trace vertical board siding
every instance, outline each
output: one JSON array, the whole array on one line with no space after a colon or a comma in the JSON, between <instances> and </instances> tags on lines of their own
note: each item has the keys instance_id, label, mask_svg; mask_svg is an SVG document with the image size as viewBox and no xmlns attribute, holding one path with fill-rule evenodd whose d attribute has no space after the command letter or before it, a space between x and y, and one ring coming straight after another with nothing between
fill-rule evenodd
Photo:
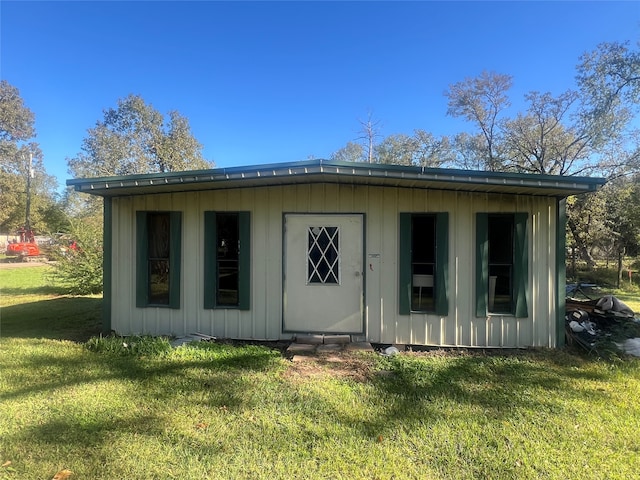
<instances>
[{"instance_id":1,"label":"vertical board siding","mask_svg":"<svg viewBox=\"0 0 640 480\"><path fill-rule=\"evenodd\" d=\"M384 300L380 295L382 278L382 259L383 243L382 234L384 227L381 215L368 214L366 218L365 235L366 242L365 261L365 277L366 281L365 304L365 331L369 340L375 342L380 342L382 337L381 331L382 323L381 319ZM381 211L384 199L378 190L370 188L363 188L362 203L369 206L369 211Z\"/></svg>"},{"instance_id":2,"label":"vertical board siding","mask_svg":"<svg viewBox=\"0 0 640 480\"><path fill-rule=\"evenodd\" d=\"M283 219L285 213L364 213L365 237L364 265L365 275L364 310L367 340L373 342L452 346L489 347L556 346L556 298L555 199L537 197L331 184L294 185L213 191L190 192L114 198L112 205L113 231L112 282L112 328L121 335L142 333L183 335L196 332L219 337L271 340L291 338L282 329ZM475 316L475 251L476 213L507 212L528 214L528 317L521 318L505 315ZM399 242L399 213L448 212L449 311L446 317L430 313L398 314ZM204 248L204 211L250 211L251 259L250 309L203 309ZM183 220L180 294L181 308L177 310L162 308L136 308L135 303L135 211L181 211Z\"/></svg>"}]
</instances>

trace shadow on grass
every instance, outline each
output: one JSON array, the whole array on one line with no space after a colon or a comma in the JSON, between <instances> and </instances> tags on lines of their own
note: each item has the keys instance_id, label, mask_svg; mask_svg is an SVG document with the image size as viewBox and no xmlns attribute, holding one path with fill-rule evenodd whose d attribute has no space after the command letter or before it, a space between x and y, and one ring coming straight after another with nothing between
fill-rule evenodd
<instances>
[{"instance_id":1,"label":"shadow on grass","mask_svg":"<svg viewBox=\"0 0 640 480\"><path fill-rule=\"evenodd\" d=\"M191 358L118 356L91 352L82 347L63 347L58 354L48 342L37 343L26 355L21 341L14 356L22 356L15 364L11 358L0 359L0 369L11 370L11 387L0 391L0 402L20 406L25 400L28 404L35 399L52 399L53 410L45 409L39 422L26 428L18 429L2 438L10 445L25 445L50 450L52 445L63 451L85 451L88 457L93 456L115 439L140 436L161 437L165 435L174 415L192 415L194 406L199 410L210 411L206 415L219 415L231 410L251 410L262 400L256 389L261 385L262 371L276 371L282 359L270 349L228 347L220 358ZM122 386L114 397L113 384ZM192 419L195 430L198 419L197 413ZM208 451L209 447L203 443L200 448Z\"/></svg>"},{"instance_id":2,"label":"shadow on grass","mask_svg":"<svg viewBox=\"0 0 640 480\"><path fill-rule=\"evenodd\" d=\"M58 340L67 340L79 342L83 342L92 336L99 334L101 330L101 315L102 299L87 297L62 297L53 299L29 303L24 303L2 308L2 316L0 322L0 338L42 338ZM41 287L37 292L42 293Z\"/></svg>"},{"instance_id":3,"label":"shadow on grass","mask_svg":"<svg viewBox=\"0 0 640 480\"><path fill-rule=\"evenodd\" d=\"M47 285L37 285L35 286L19 286L15 287L7 286L2 286L2 295L9 296L34 295L39 295L43 296L50 295L65 295L65 290L59 286Z\"/></svg>"},{"instance_id":4,"label":"shadow on grass","mask_svg":"<svg viewBox=\"0 0 640 480\"><path fill-rule=\"evenodd\" d=\"M421 424L426 420L444 417L453 418L459 413L449 407L454 405L469 406L484 418L504 421L531 415L554 415L572 414L571 400L592 401L599 397L606 398L608 394L603 389L577 387L573 380L584 380L604 383L610 379L606 374L586 374L570 365L560 365L544 356L527 358L506 355L487 357L470 355L446 360L426 361L420 358L396 357L389 360L387 371L374 380L381 395L394 400L385 403L384 413L361 426L368 435L375 435L401 425ZM468 416L468 412L459 414Z\"/></svg>"},{"instance_id":5,"label":"shadow on grass","mask_svg":"<svg viewBox=\"0 0 640 480\"><path fill-rule=\"evenodd\" d=\"M59 354L43 342L13 365L10 358L0 359L0 365L14 366L12 388L0 393L0 400L18 404L31 397L55 399L56 409L43 411L42 421L7 435L5 441L48 449L59 444L65 448L85 451L91 462L99 462L100 458L92 458L116 440L144 436L166 437L168 431L178 448L187 448L195 458L210 454L215 447L215 437L191 435L191 429L171 426L171 415L187 416L196 432L198 421L244 411L256 414L258 426L276 403L282 407L283 422L276 427L278 432L296 432L296 439L312 449L333 424L346 427L360 437L373 443L379 435L392 439L394 432L417 430L439 421L487 416L489 420L508 421L533 412L562 416L572 400L607 395L597 389L598 383L611 380L605 371L601 378L594 376L594 388L573 386L574 372L580 362L551 354L539 357L499 357L465 356L442 359L417 358L403 355L382 361L388 375L377 376L364 386L331 380L328 388L308 388L307 383L289 384L278 375L283 362L269 349L199 344L190 345L181 356L159 357L120 356L94 353L75 345ZM349 402L357 404L355 408L344 408L339 396L343 389L349 389ZM260 431L252 422L236 428ZM234 414L230 421L243 423L242 416ZM118 388L109 389L113 381ZM566 403L557 400L562 395Z\"/></svg>"},{"instance_id":6,"label":"shadow on grass","mask_svg":"<svg viewBox=\"0 0 640 480\"><path fill-rule=\"evenodd\" d=\"M41 424L24 429L17 435L20 441L29 443L33 447L47 448L50 444L58 448L91 450L97 447L103 447L111 434L126 431L134 435L161 435L164 427L159 418L154 416L137 416L130 418L115 417L106 414L98 415L90 419L79 417L69 413L62 418L48 419Z\"/></svg>"},{"instance_id":7,"label":"shadow on grass","mask_svg":"<svg viewBox=\"0 0 640 480\"><path fill-rule=\"evenodd\" d=\"M281 360L272 350L255 348L247 353L246 348L226 347L228 351L220 357L194 358L122 356L90 352L84 349L69 356L43 352L39 352L34 348L32 353L19 363L20 373L25 380L11 390L0 393L0 399L5 400L17 399L39 393L47 393L79 386L114 380L130 381L137 386L136 396L144 396L156 400L164 399L168 400L186 393L205 393L201 398L205 403L216 405L242 405L247 397L243 394L252 388L244 377L244 373L268 371ZM32 372L47 372L40 377Z\"/></svg>"}]
</instances>

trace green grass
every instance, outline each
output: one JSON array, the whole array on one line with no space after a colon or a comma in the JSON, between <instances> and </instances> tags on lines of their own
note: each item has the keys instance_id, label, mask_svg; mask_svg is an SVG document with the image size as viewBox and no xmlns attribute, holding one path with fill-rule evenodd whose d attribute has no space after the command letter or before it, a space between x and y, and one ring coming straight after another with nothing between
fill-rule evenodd
<instances>
[{"instance_id":1,"label":"green grass","mask_svg":"<svg viewBox=\"0 0 640 480\"><path fill-rule=\"evenodd\" d=\"M78 308L63 306L64 315L77 317L74 324L58 331L84 337L96 327L94 314L82 313L82 301L98 302L99 298L58 298L50 291L37 301L38 283L25 280L22 287L32 311L9 310L22 306L19 298L2 311L2 337L0 341L0 466L0 479L49 479L65 467L75 472L71 479L322 479L539 479L634 479L640 469L640 361L624 359L606 361L566 351L538 350L510 352L409 353L390 358L363 353L353 355L346 364L289 362L267 347L250 345L240 347L219 343L198 343L172 349L165 338L94 337L89 342L71 341L48 333L50 323L56 320L49 303L64 300L78 303ZM7 273L0 271L0 285L4 288ZM10 327L5 326L5 310L9 312Z\"/></svg>"},{"instance_id":2,"label":"green grass","mask_svg":"<svg viewBox=\"0 0 640 480\"><path fill-rule=\"evenodd\" d=\"M6 269L0 268L0 337L23 338L43 338L63 340L84 341L100 332L101 324L101 296L93 296L73 297L62 294L63 290L53 283L50 275L51 267L45 266L30 266Z\"/></svg>"}]
</instances>

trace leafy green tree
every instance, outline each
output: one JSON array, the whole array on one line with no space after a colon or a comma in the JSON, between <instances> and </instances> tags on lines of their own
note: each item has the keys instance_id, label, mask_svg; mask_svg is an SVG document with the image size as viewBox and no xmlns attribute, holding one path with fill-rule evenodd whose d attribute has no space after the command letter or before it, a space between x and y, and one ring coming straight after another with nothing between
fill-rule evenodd
<instances>
[{"instance_id":1,"label":"leafy green tree","mask_svg":"<svg viewBox=\"0 0 640 480\"><path fill-rule=\"evenodd\" d=\"M607 250L615 257L626 255L637 257L640 253L640 177L636 176L632 178L622 177L610 181L599 193L603 198L606 213L603 240L602 244L603 250Z\"/></svg>"},{"instance_id":2,"label":"leafy green tree","mask_svg":"<svg viewBox=\"0 0 640 480\"><path fill-rule=\"evenodd\" d=\"M640 138L635 120L640 112L640 49L632 49L629 42L601 43L596 49L583 55L577 68L577 80L583 108L579 113L579 118L585 129L589 131L596 146L611 150L611 145L616 144L616 161L609 161L606 166L610 175L615 176L623 174L640 172Z\"/></svg>"},{"instance_id":3,"label":"leafy green tree","mask_svg":"<svg viewBox=\"0 0 640 480\"><path fill-rule=\"evenodd\" d=\"M374 157L376 163L403 165L412 165L414 160L414 153L416 146L413 138L404 134L396 134L385 137L375 148L375 153Z\"/></svg>"},{"instance_id":4,"label":"leafy green tree","mask_svg":"<svg viewBox=\"0 0 640 480\"><path fill-rule=\"evenodd\" d=\"M13 162L14 171L6 172L0 176L4 180L3 184L7 186L7 209L0 214L3 220L2 225L7 232L13 232L27 223L27 209L28 211L28 222L31 229L42 235L55 231L55 225L59 223L60 218L49 218L49 215L57 211L61 211L63 207L56 192L57 182L55 178L47 173L43 164L40 150L34 143L21 150L23 151ZM37 153L30 162L28 149Z\"/></svg>"},{"instance_id":5,"label":"leafy green tree","mask_svg":"<svg viewBox=\"0 0 640 480\"><path fill-rule=\"evenodd\" d=\"M88 134L82 143L81 152L76 156L67 160L70 173L76 177L92 177L204 169L213 167L213 163L205 160L202 155L202 146L192 135L188 120L175 111L170 111L168 120L139 96L131 95L118 101L117 109L110 108L104 111L104 119L97 122L95 127L88 130Z\"/></svg>"},{"instance_id":6,"label":"leafy green tree","mask_svg":"<svg viewBox=\"0 0 640 480\"><path fill-rule=\"evenodd\" d=\"M449 114L467 119L477 127L476 133L456 135L454 142L458 164L482 169L564 175L606 174L612 179L639 171L640 163L639 133L632 128L640 103L640 52L630 48L628 43L606 43L583 55L577 68L578 89L554 96L549 93L531 92L524 96L528 109L509 119L503 114L510 103L507 95L511 84L510 76L482 73L479 77L454 84L445 95L449 98ZM594 211L605 205L604 194L574 200L568 206L568 225L572 235L571 243L590 267L594 264L589 247L595 245L599 233L607 232L608 238L619 238L620 234L605 224L584 220L596 217ZM602 217L617 219L620 226L620 211ZM622 204L609 202L607 208L622 208Z\"/></svg>"},{"instance_id":7,"label":"leafy green tree","mask_svg":"<svg viewBox=\"0 0 640 480\"><path fill-rule=\"evenodd\" d=\"M11 85L5 80L0 80L0 204L4 207L0 208L0 224L6 227L15 227L9 219L16 216L21 194L25 190L26 174L23 163L24 157L30 155L26 143L35 135L34 122L35 117L32 111L27 108L22 99L17 88ZM21 221L24 222L24 209Z\"/></svg>"},{"instance_id":8,"label":"leafy green tree","mask_svg":"<svg viewBox=\"0 0 640 480\"><path fill-rule=\"evenodd\" d=\"M92 177L166 172L213 168L213 163L205 160L202 155L202 146L193 136L187 119L175 111L168 112L168 119L137 95L131 95L118 101L118 106L104 111L104 119L97 122L95 127L88 130L88 136L82 141L81 153L67 160L70 173L76 177ZM60 258L55 270L56 278L73 294L97 293L102 291L103 256L102 247L102 199L84 196L68 190L64 199L66 207L72 218L70 236L78 245L78 250L69 250L67 254Z\"/></svg>"},{"instance_id":9,"label":"leafy green tree","mask_svg":"<svg viewBox=\"0 0 640 480\"><path fill-rule=\"evenodd\" d=\"M339 161L354 162L363 162L367 160L364 152L364 148L360 144L353 142L348 142L345 146L333 153L330 157L333 160Z\"/></svg>"},{"instance_id":10,"label":"leafy green tree","mask_svg":"<svg viewBox=\"0 0 640 480\"><path fill-rule=\"evenodd\" d=\"M615 136L626 128L633 117L640 108L640 50L632 50L629 43L612 42L599 44L596 49L581 56L580 63L577 68L577 80L584 108L581 113L582 121L592 129L594 137L601 143L606 143L611 136Z\"/></svg>"},{"instance_id":11,"label":"leafy green tree","mask_svg":"<svg viewBox=\"0 0 640 480\"><path fill-rule=\"evenodd\" d=\"M387 136L377 144L373 144L374 136L361 137L367 141L365 145L353 142L349 142L342 148L333 153L330 157L333 160L352 162L362 162L430 167L439 167L446 163L451 161L451 147L448 137L436 138L433 134L417 128L412 135L398 134ZM366 124L373 128L374 124L371 120ZM372 134L374 130L369 130ZM367 131L366 127L363 132Z\"/></svg>"},{"instance_id":12,"label":"leafy green tree","mask_svg":"<svg viewBox=\"0 0 640 480\"><path fill-rule=\"evenodd\" d=\"M47 215L60 208L56 192L57 182L53 176L48 175L44 166L42 152L39 146L34 140L36 134L34 126L35 115L24 103L17 88L2 80L0 84L0 206L0 226L7 232L11 232L28 222L34 231L43 233L52 231L52 221Z\"/></svg>"},{"instance_id":13,"label":"leafy green tree","mask_svg":"<svg viewBox=\"0 0 640 480\"><path fill-rule=\"evenodd\" d=\"M410 136L402 134L391 135L384 138L375 148L375 159L376 163L418 166L434 168L439 167L446 163L450 157L450 153L449 141L447 137L436 138L430 133L419 129L414 131L414 135Z\"/></svg>"},{"instance_id":14,"label":"leafy green tree","mask_svg":"<svg viewBox=\"0 0 640 480\"><path fill-rule=\"evenodd\" d=\"M35 137L35 132L34 125L35 117L32 111L26 107L18 89L10 84L5 80L0 80L0 141L5 142L10 142L9 144L1 143L3 149L9 146L15 146L15 142L23 142Z\"/></svg>"},{"instance_id":15,"label":"leafy green tree","mask_svg":"<svg viewBox=\"0 0 640 480\"><path fill-rule=\"evenodd\" d=\"M594 162L590 161L595 147L592 129L586 127L577 113L580 106L578 93L570 90L558 96L553 96L549 93L530 92L525 95L527 110L517 114L515 118L506 117L504 111L511 103L508 97L508 90L511 86L511 76L483 72L478 78L454 84L446 94L449 99L449 115L463 117L474 124L479 132L455 136L454 144L457 155L457 163L466 166L478 166L481 170L498 171L511 171L532 173L566 175L584 173L595 168Z\"/></svg>"},{"instance_id":16,"label":"leafy green tree","mask_svg":"<svg viewBox=\"0 0 640 480\"><path fill-rule=\"evenodd\" d=\"M601 172L609 176L609 184L591 200L603 204L604 225L600 227L589 223L583 226L582 233L597 231L608 245L610 250L620 256L625 252L638 254L638 227L640 223L637 212L640 208L638 177L640 170L640 137L633 121L637 116L640 106L640 50L631 48L629 43L602 43L594 50L583 55L577 68L578 91L581 104L575 116L576 121L589 140L592 151L591 160ZM569 221L578 222L582 219L569 215Z\"/></svg>"},{"instance_id":17,"label":"leafy green tree","mask_svg":"<svg viewBox=\"0 0 640 480\"><path fill-rule=\"evenodd\" d=\"M515 119L506 120L503 124L503 136L505 144L505 165L507 169L523 172L560 175L583 174L592 171L596 165L590 159L594 152L594 147L589 131L582 129L580 122L575 123L570 120L571 108L577 103L578 97L576 92L568 91L556 97L548 93L530 92L524 96L529 105L525 114L518 114Z\"/></svg>"},{"instance_id":18,"label":"leafy green tree","mask_svg":"<svg viewBox=\"0 0 640 480\"><path fill-rule=\"evenodd\" d=\"M482 170L493 171L504 170L504 164L500 123L502 114L511 104L507 93L513 83L512 76L485 71L475 78L468 78L450 86L445 95L448 99L448 107L447 114L454 117L461 117L474 124L477 129L473 143L478 147L476 155L483 166Z\"/></svg>"},{"instance_id":19,"label":"leafy green tree","mask_svg":"<svg viewBox=\"0 0 640 480\"><path fill-rule=\"evenodd\" d=\"M419 166L428 167L432 168L444 166L453 162L451 143L450 139L446 136L436 137L432 134L422 129L416 129L413 136L416 147L414 154L414 165Z\"/></svg>"},{"instance_id":20,"label":"leafy green tree","mask_svg":"<svg viewBox=\"0 0 640 480\"><path fill-rule=\"evenodd\" d=\"M572 196L567 199L567 246L572 253L573 258L577 257L583 260L589 270L593 269L596 264L591 247L600 243L605 235L605 229L606 209L603 196L597 193L585 194L587 195Z\"/></svg>"},{"instance_id":21,"label":"leafy green tree","mask_svg":"<svg viewBox=\"0 0 640 480\"><path fill-rule=\"evenodd\" d=\"M610 140L600 152L600 156L598 166L603 176L611 179L615 179L621 176L633 176L640 173L640 129L631 129L624 134Z\"/></svg>"},{"instance_id":22,"label":"leafy green tree","mask_svg":"<svg viewBox=\"0 0 640 480\"><path fill-rule=\"evenodd\" d=\"M485 159L477 153L484 148L482 136L465 132L461 132L453 136L450 142L450 154L452 158L452 165L458 168L473 170L483 170L485 165Z\"/></svg>"}]
</instances>

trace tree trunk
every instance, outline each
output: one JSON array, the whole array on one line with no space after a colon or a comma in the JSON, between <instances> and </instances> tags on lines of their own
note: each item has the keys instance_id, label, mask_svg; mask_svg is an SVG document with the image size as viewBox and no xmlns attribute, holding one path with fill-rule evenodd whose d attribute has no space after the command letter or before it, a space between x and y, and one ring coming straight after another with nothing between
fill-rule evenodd
<instances>
[{"instance_id":1,"label":"tree trunk","mask_svg":"<svg viewBox=\"0 0 640 480\"><path fill-rule=\"evenodd\" d=\"M586 241L582 237L579 232L574 220L568 217L567 222L574 240L575 245L578 251L580 258L586 262L588 270L593 270L596 264L587 246Z\"/></svg>"},{"instance_id":2,"label":"tree trunk","mask_svg":"<svg viewBox=\"0 0 640 480\"><path fill-rule=\"evenodd\" d=\"M617 276L617 284L616 288L620 289L622 282L623 260L625 252L625 247L623 247L619 250L618 255Z\"/></svg>"}]
</instances>

